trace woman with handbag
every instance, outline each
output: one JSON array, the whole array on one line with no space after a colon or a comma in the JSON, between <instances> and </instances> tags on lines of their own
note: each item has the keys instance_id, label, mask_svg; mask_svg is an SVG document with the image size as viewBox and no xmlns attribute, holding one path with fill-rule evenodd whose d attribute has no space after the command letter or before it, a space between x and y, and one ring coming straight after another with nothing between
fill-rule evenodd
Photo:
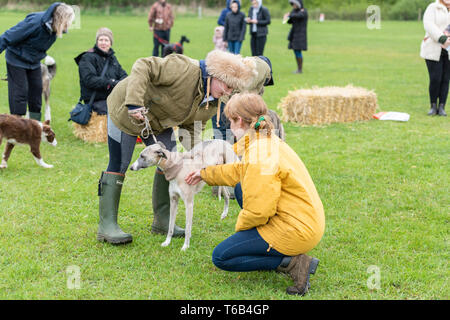
<instances>
[{"instance_id":1,"label":"woman with handbag","mask_svg":"<svg viewBox=\"0 0 450 320\"><path fill-rule=\"evenodd\" d=\"M90 104L93 111L100 115L105 115L107 111L106 99L118 82L127 77L127 74L118 61L112 48L113 40L113 34L110 29L103 27L98 30L96 34L96 45L91 49L78 55L75 60L79 68L80 84L81 96L80 101L84 101L85 104Z\"/></svg>"},{"instance_id":2,"label":"woman with handbag","mask_svg":"<svg viewBox=\"0 0 450 320\"><path fill-rule=\"evenodd\" d=\"M63 33L67 33L68 28L70 27L75 17L74 9L65 3L55 2L46 11L31 13L22 21L0 35L0 53L6 50L5 55L7 70L9 105L11 114L22 116L26 114L28 104L29 118L36 120L41 121L42 93L42 79L40 61L46 57L46 52L55 42L57 37L61 38Z\"/></svg>"}]
</instances>

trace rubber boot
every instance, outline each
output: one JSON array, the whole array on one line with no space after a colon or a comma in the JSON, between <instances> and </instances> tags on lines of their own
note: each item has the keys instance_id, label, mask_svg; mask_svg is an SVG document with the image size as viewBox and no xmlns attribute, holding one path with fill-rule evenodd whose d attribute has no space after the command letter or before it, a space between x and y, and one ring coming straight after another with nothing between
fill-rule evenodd
<instances>
[{"instance_id":1,"label":"rubber boot","mask_svg":"<svg viewBox=\"0 0 450 320\"><path fill-rule=\"evenodd\" d=\"M152 201L154 217L153 222L151 228L151 232L154 233L167 235L168 231L170 216L170 205L169 186L169 182L165 178L164 174L157 170L155 173L152 194ZM175 225L174 230L173 237L184 237L185 233L184 229L180 228Z\"/></svg>"},{"instance_id":2,"label":"rubber boot","mask_svg":"<svg viewBox=\"0 0 450 320\"><path fill-rule=\"evenodd\" d=\"M294 73L299 74L303 73L302 72L303 58L296 58L296 60L298 68L295 72L294 70Z\"/></svg>"},{"instance_id":3,"label":"rubber boot","mask_svg":"<svg viewBox=\"0 0 450 320\"><path fill-rule=\"evenodd\" d=\"M41 119L41 113L39 112L40 113L34 112L29 112L29 118L35 120L39 121L40 123Z\"/></svg>"},{"instance_id":4,"label":"rubber boot","mask_svg":"<svg viewBox=\"0 0 450 320\"><path fill-rule=\"evenodd\" d=\"M292 257L289 257L290 261L286 267L283 266L283 260L277 271L289 274L294 282L294 286L291 286L286 289L286 292L291 295L300 295L302 296L307 293L310 287L309 279L311 274L315 274L319 261L318 259L310 257L304 254L303 254Z\"/></svg>"},{"instance_id":5,"label":"rubber boot","mask_svg":"<svg viewBox=\"0 0 450 320\"><path fill-rule=\"evenodd\" d=\"M437 114L440 116L447 116L446 112L445 111L445 105L443 104L439 104L439 108Z\"/></svg>"},{"instance_id":6,"label":"rubber boot","mask_svg":"<svg viewBox=\"0 0 450 320\"><path fill-rule=\"evenodd\" d=\"M438 111L437 108L437 104L435 103L431 103L431 107L427 115L432 116L437 115Z\"/></svg>"},{"instance_id":7,"label":"rubber boot","mask_svg":"<svg viewBox=\"0 0 450 320\"><path fill-rule=\"evenodd\" d=\"M119 205L121 192L125 175L103 172L99 181L99 223L97 236L97 240L101 241L105 241L112 244L124 244L132 242L132 235L123 232L120 228L117 223Z\"/></svg>"}]
</instances>

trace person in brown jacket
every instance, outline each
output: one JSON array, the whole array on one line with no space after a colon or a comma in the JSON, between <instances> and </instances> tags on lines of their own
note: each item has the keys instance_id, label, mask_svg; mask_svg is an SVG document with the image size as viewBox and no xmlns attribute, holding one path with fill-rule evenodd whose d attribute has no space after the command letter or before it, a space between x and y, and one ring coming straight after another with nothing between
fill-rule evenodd
<instances>
[{"instance_id":1,"label":"person in brown jacket","mask_svg":"<svg viewBox=\"0 0 450 320\"><path fill-rule=\"evenodd\" d=\"M148 17L149 28L153 33L153 39L154 43L153 56L162 56L162 52L164 45L170 43L170 30L172 27L174 22L174 18L171 5L166 2L166 0L159 0L153 4L150 10ZM160 46L161 48L161 55L160 52Z\"/></svg>"}]
</instances>

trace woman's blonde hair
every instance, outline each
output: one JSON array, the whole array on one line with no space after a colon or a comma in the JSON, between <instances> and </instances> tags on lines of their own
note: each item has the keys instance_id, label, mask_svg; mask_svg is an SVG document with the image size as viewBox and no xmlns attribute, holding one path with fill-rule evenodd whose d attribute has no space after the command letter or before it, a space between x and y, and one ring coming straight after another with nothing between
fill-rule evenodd
<instances>
[{"instance_id":1,"label":"woman's blonde hair","mask_svg":"<svg viewBox=\"0 0 450 320\"><path fill-rule=\"evenodd\" d=\"M253 129L257 131L257 132L262 131L269 137L273 128L274 128L269 115L267 105L259 94L248 93L240 93L232 96L232 98L227 103L224 111L227 118L236 121L239 117Z\"/></svg>"},{"instance_id":2,"label":"woman's blonde hair","mask_svg":"<svg viewBox=\"0 0 450 320\"><path fill-rule=\"evenodd\" d=\"M73 8L65 3L62 3L56 7L53 13L53 22L52 24L54 32L56 32L56 36L60 38L62 37L63 32L67 31L67 30L70 26L75 18L75 14Z\"/></svg>"}]
</instances>

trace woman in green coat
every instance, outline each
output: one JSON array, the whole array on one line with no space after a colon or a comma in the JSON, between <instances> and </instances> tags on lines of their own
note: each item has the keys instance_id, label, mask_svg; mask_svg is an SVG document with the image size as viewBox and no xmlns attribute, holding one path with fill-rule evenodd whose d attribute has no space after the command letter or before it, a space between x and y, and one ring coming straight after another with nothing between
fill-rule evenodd
<instances>
[{"instance_id":1,"label":"woman in green coat","mask_svg":"<svg viewBox=\"0 0 450 320\"><path fill-rule=\"evenodd\" d=\"M179 140L188 150L199 141L199 137L207 122L216 113L218 99L230 95L233 90L247 90L260 77L270 77L270 72L259 73L253 60L226 52L215 50L208 54L205 60L195 60L183 55L174 54L163 58L153 57L138 59L133 66L130 75L119 83L107 98L108 112L108 128L109 164L107 170L102 173L99 183L99 226L97 236L97 240L117 244L132 242L132 236L122 231L117 223L118 211L122 186L135 146L137 136L141 136L146 146L161 140L170 151L177 147L172 128L176 126L180 128ZM169 183L158 169L153 181L152 198L154 217L151 232L167 234L170 211L170 206L168 189ZM176 226L174 236L184 237L184 230Z\"/></svg>"}]
</instances>

